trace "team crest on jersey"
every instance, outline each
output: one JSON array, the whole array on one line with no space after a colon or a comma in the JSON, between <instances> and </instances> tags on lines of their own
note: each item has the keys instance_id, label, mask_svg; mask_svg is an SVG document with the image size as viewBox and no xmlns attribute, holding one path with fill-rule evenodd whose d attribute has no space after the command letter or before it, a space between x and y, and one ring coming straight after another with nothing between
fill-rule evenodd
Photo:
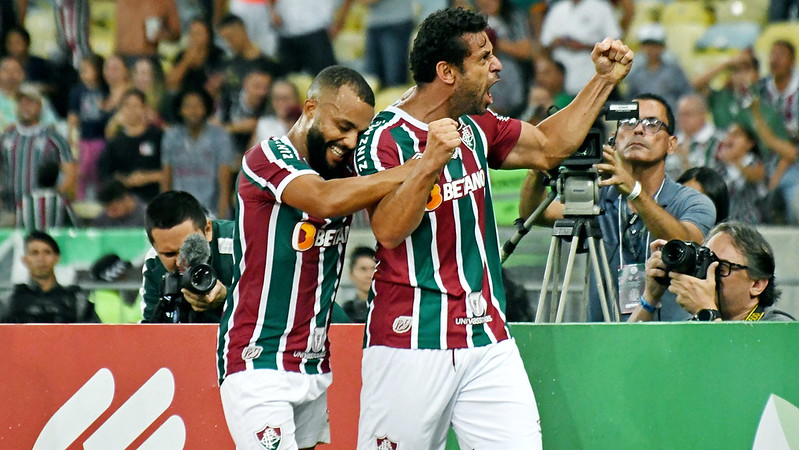
<instances>
[{"instance_id":1,"label":"team crest on jersey","mask_svg":"<svg viewBox=\"0 0 799 450\"><path fill-rule=\"evenodd\" d=\"M471 129L471 127L467 126L462 126L461 140L464 145L471 150L474 151L475 139L474 135ZM457 150L458 156L460 156L459 148ZM455 156L453 154L453 159Z\"/></svg>"},{"instance_id":2,"label":"team crest on jersey","mask_svg":"<svg viewBox=\"0 0 799 450\"><path fill-rule=\"evenodd\" d=\"M244 348L242 352L242 359L246 361L247 360L253 360L258 358L261 354L264 348L260 346L251 345Z\"/></svg>"},{"instance_id":3,"label":"team crest on jersey","mask_svg":"<svg viewBox=\"0 0 799 450\"><path fill-rule=\"evenodd\" d=\"M411 328L412 322L412 316L400 316L395 319L393 323L392 330L396 333L400 334L408 332Z\"/></svg>"},{"instance_id":4,"label":"team crest on jersey","mask_svg":"<svg viewBox=\"0 0 799 450\"><path fill-rule=\"evenodd\" d=\"M270 450L274 450L278 449L282 440L282 433L280 427L273 427L267 425L260 431L256 432L256 436L260 445L265 449Z\"/></svg>"},{"instance_id":5,"label":"team crest on jersey","mask_svg":"<svg viewBox=\"0 0 799 450\"><path fill-rule=\"evenodd\" d=\"M302 252L306 251L314 247L329 247L348 242L349 225L341 228L323 229L319 229L314 225L308 222L298 222L295 226L292 235L292 248L297 251Z\"/></svg>"},{"instance_id":6,"label":"team crest on jersey","mask_svg":"<svg viewBox=\"0 0 799 450\"><path fill-rule=\"evenodd\" d=\"M391 440L384 436L384 437L377 438L376 442L376 446L377 450L397 450L399 444Z\"/></svg>"},{"instance_id":7,"label":"team crest on jersey","mask_svg":"<svg viewBox=\"0 0 799 450\"><path fill-rule=\"evenodd\" d=\"M311 337L312 335L311 352L321 352L324 348L326 334L324 328L314 328Z\"/></svg>"},{"instance_id":8,"label":"team crest on jersey","mask_svg":"<svg viewBox=\"0 0 799 450\"><path fill-rule=\"evenodd\" d=\"M485 314L487 305L486 299L484 297L481 292L472 292L467 295L467 301L471 307L472 312L474 316L482 316Z\"/></svg>"}]
</instances>

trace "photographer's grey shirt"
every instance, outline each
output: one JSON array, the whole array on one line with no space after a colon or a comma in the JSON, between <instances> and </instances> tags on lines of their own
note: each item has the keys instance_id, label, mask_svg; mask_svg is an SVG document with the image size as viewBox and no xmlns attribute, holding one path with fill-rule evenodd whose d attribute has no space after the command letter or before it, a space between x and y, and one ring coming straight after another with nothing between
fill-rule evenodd
<instances>
[{"instance_id":1,"label":"photographer's grey shirt","mask_svg":"<svg viewBox=\"0 0 799 450\"><path fill-rule=\"evenodd\" d=\"M615 277L616 270L623 264L644 263L649 254L648 247L653 238L647 232L641 219L634 220L630 228L637 230L637 234L650 237L640 241L636 248L631 248L629 243L622 245L621 256L624 261L620 261L619 240L625 230L620 230L620 215L619 206L626 207L625 197L619 198L620 192L615 186L601 188L598 205L605 213L598 218L611 272L614 276L614 289L618 296L618 281ZM666 176L661 192L657 197L657 203L680 222L690 222L697 226L704 237L715 223L716 212L712 201L706 196L691 188L683 186ZM679 306L674 295L667 291L663 297L659 320L666 321L678 321L685 320L691 315ZM588 321L602 321L603 319L599 298L595 283L591 283L588 314ZM629 220L621 223L622 227L628 226Z\"/></svg>"}]
</instances>

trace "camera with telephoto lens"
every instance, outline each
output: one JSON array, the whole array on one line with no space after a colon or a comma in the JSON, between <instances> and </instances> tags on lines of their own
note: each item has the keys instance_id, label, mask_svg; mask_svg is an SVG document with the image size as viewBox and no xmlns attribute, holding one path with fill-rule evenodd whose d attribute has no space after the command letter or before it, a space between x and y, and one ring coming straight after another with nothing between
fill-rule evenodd
<instances>
[{"instance_id":1,"label":"camera with telephoto lens","mask_svg":"<svg viewBox=\"0 0 799 450\"><path fill-rule=\"evenodd\" d=\"M163 276L157 312L154 316L154 322L167 322L163 316L177 312L181 318L185 316L192 310L185 300L181 291L184 288L198 295L206 295L213 289L217 281L217 274L209 264L197 264L190 267L181 274L179 271L169 272ZM184 322L185 320L180 319L176 322Z\"/></svg>"},{"instance_id":2,"label":"camera with telephoto lens","mask_svg":"<svg viewBox=\"0 0 799 450\"><path fill-rule=\"evenodd\" d=\"M718 260L717 256L708 248L690 241L670 240L661 248L661 259L666 266L668 271L672 271L688 275L697 278L702 279L706 278L707 270L711 263Z\"/></svg>"}]
</instances>

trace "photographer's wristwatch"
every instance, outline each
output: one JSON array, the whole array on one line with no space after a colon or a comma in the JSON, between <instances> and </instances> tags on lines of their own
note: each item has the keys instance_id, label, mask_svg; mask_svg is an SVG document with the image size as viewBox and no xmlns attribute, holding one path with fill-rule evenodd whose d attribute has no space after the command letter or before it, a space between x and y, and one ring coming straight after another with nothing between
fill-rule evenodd
<instances>
[{"instance_id":1,"label":"photographer's wristwatch","mask_svg":"<svg viewBox=\"0 0 799 450\"><path fill-rule=\"evenodd\" d=\"M719 310L713 309L701 309L694 315L692 319L696 321L714 321L721 318L721 314Z\"/></svg>"}]
</instances>

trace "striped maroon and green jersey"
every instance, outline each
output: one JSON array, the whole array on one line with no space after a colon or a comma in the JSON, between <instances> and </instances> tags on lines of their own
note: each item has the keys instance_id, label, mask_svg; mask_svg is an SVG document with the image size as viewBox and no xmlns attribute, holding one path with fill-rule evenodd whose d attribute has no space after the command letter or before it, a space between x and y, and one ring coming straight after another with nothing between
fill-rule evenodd
<instances>
[{"instance_id":1,"label":"striped maroon and green jersey","mask_svg":"<svg viewBox=\"0 0 799 450\"><path fill-rule=\"evenodd\" d=\"M285 136L264 141L245 152L238 182L236 224L233 241L235 264L233 283L227 298L219 333L218 363L221 379L230 374L245 370L268 369L312 374L329 372L329 348L327 336L331 308L334 301L340 277L351 220L351 216L329 219L316 218L282 202L282 194L289 183L298 177L311 174L316 175Z\"/></svg>"},{"instance_id":2,"label":"striped maroon and green jersey","mask_svg":"<svg viewBox=\"0 0 799 450\"><path fill-rule=\"evenodd\" d=\"M16 219L16 227L28 230L40 230L45 231L55 227L69 227L76 226L78 222L70 204L64 195L56 191L56 189L34 189L31 193L24 196L22 200L21 214L18 213Z\"/></svg>"},{"instance_id":3,"label":"striped maroon and green jersey","mask_svg":"<svg viewBox=\"0 0 799 450\"><path fill-rule=\"evenodd\" d=\"M488 181L488 168L498 168L518 141L521 131L520 121L499 116L490 111L480 116L463 116L459 119L461 142L433 188L420 224L404 242L392 250L378 245L377 260L366 329L365 346L381 345L398 348L447 349L488 345L508 338L509 332L505 322L505 295L502 283L498 236ZM393 106L378 114L361 140L354 160L358 175L367 175L396 166L425 151L428 126Z\"/></svg>"},{"instance_id":4,"label":"striped maroon and green jersey","mask_svg":"<svg viewBox=\"0 0 799 450\"><path fill-rule=\"evenodd\" d=\"M40 169L44 163L51 162L60 166L65 163L73 161L72 154L66 141L52 126L38 125L30 127L25 127L15 123L5 131L0 139L0 153L2 157L2 172L4 176L3 184L6 196L13 200L18 215L22 213L22 200L25 195L40 187L38 181Z\"/></svg>"}]
</instances>

